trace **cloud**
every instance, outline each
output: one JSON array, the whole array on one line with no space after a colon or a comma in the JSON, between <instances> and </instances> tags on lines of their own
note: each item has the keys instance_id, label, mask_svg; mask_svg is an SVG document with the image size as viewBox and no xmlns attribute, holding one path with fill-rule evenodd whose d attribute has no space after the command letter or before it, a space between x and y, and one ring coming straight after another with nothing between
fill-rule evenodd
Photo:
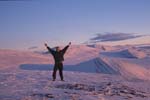
<instances>
[{"instance_id":1,"label":"cloud","mask_svg":"<svg viewBox=\"0 0 150 100\"><path fill-rule=\"evenodd\" d=\"M141 35L133 33L98 33L95 37L90 39L91 42L99 42L112 41L118 41L130 39L144 36L142 35Z\"/></svg>"},{"instance_id":2,"label":"cloud","mask_svg":"<svg viewBox=\"0 0 150 100\"><path fill-rule=\"evenodd\" d=\"M31 50L36 49L39 47L35 46L30 47L27 49Z\"/></svg>"}]
</instances>

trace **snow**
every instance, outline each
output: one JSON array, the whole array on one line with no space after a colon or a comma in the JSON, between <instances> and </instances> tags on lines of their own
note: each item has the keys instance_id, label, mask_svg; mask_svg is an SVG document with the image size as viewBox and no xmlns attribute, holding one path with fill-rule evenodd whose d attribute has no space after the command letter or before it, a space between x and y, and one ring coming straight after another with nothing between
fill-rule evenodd
<instances>
[{"instance_id":1,"label":"snow","mask_svg":"<svg viewBox=\"0 0 150 100\"><path fill-rule=\"evenodd\" d=\"M72 99L79 100L98 100L103 98L103 100L125 100L131 98L129 99L136 100L148 100L150 95L149 92L150 92L149 83L145 82L133 82L123 81L125 80L118 76L113 76L101 74L95 74L72 72L64 72L65 80L64 82L61 82L58 78L55 82L51 81L50 74L53 72L49 71L22 71L18 72L5 72L1 73L1 77L5 77L6 78L2 80L2 78L1 79L0 92L0 96L1 100L10 100L8 99L15 100L44 100L42 99L51 100L74 100Z\"/></svg>"},{"instance_id":2,"label":"snow","mask_svg":"<svg viewBox=\"0 0 150 100\"><path fill-rule=\"evenodd\" d=\"M132 56L136 58L141 59L146 57L146 54L142 51L135 48L129 48L128 51Z\"/></svg>"},{"instance_id":3,"label":"snow","mask_svg":"<svg viewBox=\"0 0 150 100\"><path fill-rule=\"evenodd\" d=\"M65 56L64 69L64 75L65 81L61 81L58 74L56 81L52 81L52 77L51 77L53 66L53 60L51 55L44 54L39 52L23 51L12 50L0 49L0 100L150 100L150 86L149 88L150 80L150 53L148 47L122 46L113 47L109 46L102 46L104 47L96 46L78 45L74 45L70 47Z\"/></svg>"}]
</instances>

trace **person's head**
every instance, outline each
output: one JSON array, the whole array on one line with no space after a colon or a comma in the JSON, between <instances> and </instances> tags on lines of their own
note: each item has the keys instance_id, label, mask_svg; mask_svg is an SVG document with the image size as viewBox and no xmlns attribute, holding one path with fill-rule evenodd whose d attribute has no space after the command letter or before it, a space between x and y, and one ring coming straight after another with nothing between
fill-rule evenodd
<instances>
[{"instance_id":1,"label":"person's head","mask_svg":"<svg viewBox=\"0 0 150 100\"><path fill-rule=\"evenodd\" d=\"M57 46L56 49L57 53L58 52L61 50L59 46Z\"/></svg>"}]
</instances>

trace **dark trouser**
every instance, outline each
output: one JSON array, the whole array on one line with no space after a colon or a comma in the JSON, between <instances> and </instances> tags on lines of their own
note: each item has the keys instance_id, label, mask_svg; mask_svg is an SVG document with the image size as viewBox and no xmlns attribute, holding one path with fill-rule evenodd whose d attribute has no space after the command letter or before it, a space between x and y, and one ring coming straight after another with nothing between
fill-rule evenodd
<instances>
[{"instance_id":1,"label":"dark trouser","mask_svg":"<svg viewBox=\"0 0 150 100\"><path fill-rule=\"evenodd\" d=\"M53 74L52 74L54 81L56 78L56 74L57 70L59 70L59 74L62 81L63 79L63 63L55 63L53 71Z\"/></svg>"}]
</instances>

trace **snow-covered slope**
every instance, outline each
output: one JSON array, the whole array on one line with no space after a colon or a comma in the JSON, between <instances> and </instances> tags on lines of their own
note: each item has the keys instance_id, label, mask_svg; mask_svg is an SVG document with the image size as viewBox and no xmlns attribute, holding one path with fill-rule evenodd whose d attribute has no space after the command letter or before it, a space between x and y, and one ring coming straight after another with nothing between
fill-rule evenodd
<instances>
[{"instance_id":1,"label":"snow-covered slope","mask_svg":"<svg viewBox=\"0 0 150 100\"><path fill-rule=\"evenodd\" d=\"M45 54L38 52L34 53L34 52L23 51L11 50L0 49L0 100L150 100L150 90L149 86L150 82L150 53L148 47L144 47L138 46L140 47L130 46L119 46L115 47L107 46L100 47L100 46L95 47L83 45L72 45L66 53L65 57L64 68L64 72L65 82L60 82L58 77L54 83L51 77L53 66L53 60L51 54Z\"/></svg>"},{"instance_id":2,"label":"snow-covered slope","mask_svg":"<svg viewBox=\"0 0 150 100\"><path fill-rule=\"evenodd\" d=\"M126 58L122 58L122 59L111 57L112 58L104 57L102 58L104 62L108 64L109 66L110 67L114 69L118 72L119 72L121 76L128 80L139 80L137 79L144 80L150 80L149 76L150 74L150 70L145 67L144 64L142 67L142 64L140 65L134 62L139 62L139 60L132 58L135 60L133 61L132 61ZM150 59L148 59L147 64L150 65L150 62L149 64Z\"/></svg>"},{"instance_id":3,"label":"snow-covered slope","mask_svg":"<svg viewBox=\"0 0 150 100\"><path fill-rule=\"evenodd\" d=\"M46 56L35 53L24 51L11 50L5 49L0 49L0 69L11 68L13 67L14 68L18 67L20 64L32 63L30 64L38 63L42 64L43 63L48 63L50 58Z\"/></svg>"},{"instance_id":4,"label":"snow-covered slope","mask_svg":"<svg viewBox=\"0 0 150 100\"><path fill-rule=\"evenodd\" d=\"M96 48L89 47L85 45L75 45L71 46L67 52L66 56L65 54L66 59L65 63L68 64L76 64L86 61L90 60L99 56L99 50Z\"/></svg>"},{"instance_id":5,"label":"snow-covered slope","mask_svg":"<svg viewBox=\"0 0 150 100\"><path fill-rule=\"evenodd\" d=\"M150 96L149 92L149 82L132 82L124 81L121 77L117 76L106 75L98 74L81 73L75 72L64 72L65 80L65 82L61 82L58 78L55 82L51 81L50 74L53 72L49 71L22 71L16 72L8 70L6 71L8 72L1 72L0 75L0 81L1 79L0 86L0 99L3 100L149 100Z\"/></svg>"},{"instance_id":6,"label":"snow-covered slope","mask_svg":"<svg viewBox=\"0 0 150 100\"><path fill-rule=\"evenodd\" d=\"M133 58L140 59L148 57L146 56L148 55L144 52L136 48L126 48L128 49L119 50L111 52L103 52L104 55L110 56L110 55L115 57L119 57L118 58L120 57L121 58Z\"/></svg>"}]
</instances>

